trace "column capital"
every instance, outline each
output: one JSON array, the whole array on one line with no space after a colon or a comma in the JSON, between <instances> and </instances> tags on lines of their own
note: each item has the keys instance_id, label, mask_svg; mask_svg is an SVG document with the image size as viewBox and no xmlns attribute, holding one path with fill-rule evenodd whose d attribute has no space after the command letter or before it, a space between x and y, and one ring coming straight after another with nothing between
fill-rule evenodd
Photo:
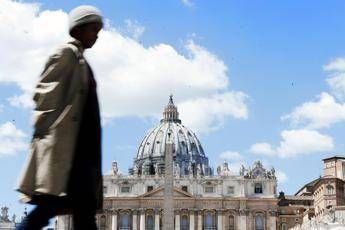
<instances>
[{"instance_id":1,"label":"column capital","mask_svg":"<svg viewBox=\"0 0 345 230\"><path fill-rule=\"evenodd\" d=\"M145 214L146 210L145 208L139 208L138 211L140 214Z\"/></svg>"},{"instance_id":2,"label":"column capital","mask_svg":"<svg viewBox=\"0 0 345 230\"><path fill-rule=\"evenodd\" d=\"M273 216L274 217L278 216L278 211L276 210L268 210L268 212L269 216Z\"/></svg>"},{"instance_id":3,"label":"column capital","mask_svg":"<svg viewBox=\"0 0 345 230\"><path fill-rule=\"evenodd\" d=\"M133 209L132 212L133 215L137 215L139 211L137 209Z\"/></svg>"},{"instance_id":4,"label":"column capital","mask_svg":"<svg viewBox=\"0 0 345 230\"><path fill-rule=\"evenodd\" d=\"M224 214L226 211L226 209L217 209L216 212L217 210L217 214Z\"/></svg>"},{"instance_id":5,"label":"column capital","mask_svg":"<svg viewBox=\"0 0 345 230\"><path fill-rule=\"evenodd\" d=\"M112 208L114 209L109 209L109 213L114 214L112 215L117 215L119 211L118 209Z\"/></svg>"},{"instance_id":6,"label":"column capital","mask_svg":"<svg viewBox=\"0 0 345 230\"><path fill-rule=\"evenodd\" d=\"M249 209L239 209L238 212L240 216L248 216L249 214Z\"/></svg>"},{"instance_id":7,"label":"column capital","mask_svg":"<svg viewBox=\"0 0 345 230\"><path fill-rule=\"evenodd\" d=\"M156 208L154 209L153 210L154 214L156 215L160 214L161 210L160 208Z\"/></svg>"}]
</instances>

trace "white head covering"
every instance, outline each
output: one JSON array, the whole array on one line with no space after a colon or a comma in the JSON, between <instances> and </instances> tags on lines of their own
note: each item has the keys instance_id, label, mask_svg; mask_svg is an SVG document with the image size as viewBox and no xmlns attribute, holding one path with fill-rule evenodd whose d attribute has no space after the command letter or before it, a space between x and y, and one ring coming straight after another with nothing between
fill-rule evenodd
<instances>
[{"instance_id":1,"label":"white head covering","mask_svg":"<svg viewBox=\"0 0 345 230\"><path fill-rule=\"evenodd\" d=\"M88 5L82 5L77 7L70 11L69 16L69 32L71 32L74 27L89 23L96 22L103 24L101 13L98 9L92 6Z\"/></svg>"}]
</instances>

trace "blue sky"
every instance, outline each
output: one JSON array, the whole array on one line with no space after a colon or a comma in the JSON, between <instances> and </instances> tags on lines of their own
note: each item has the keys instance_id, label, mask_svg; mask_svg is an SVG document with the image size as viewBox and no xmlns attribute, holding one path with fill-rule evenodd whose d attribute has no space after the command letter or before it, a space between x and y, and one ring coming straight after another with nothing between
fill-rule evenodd
<instances>
[{"instance_id":1,"label":"blue sky","mask_svg":"<svg viewBox=\"0 0 345 230\"><path fill-rule=\"evenodd\" d=\"M93 4L102 11L107 22L94 48L86 53L97 78L103 121L103 172L110 169L111 161L116 159L122 172L126 173L136 154L137 147L147 131L158 123L169 96L172 92L184 124L196 132L214 169L225 159L229 162L233 173L238 174L239 164L250 165L259 158L267 168L274 166L280 179L278 189L292 195L304 184L322 174L322 158L345 153L345 43L345 2L340 0L324 1L226 1L159 0L94 1L16 1L0 0L0 49L2 53L0 60L0 175L0 205L8 205L18 214L22 212L24 206L17 203L17 195L13 190L26 156L31 133L31 92L47 57L58 45L67 40L67 12L79 4Z\"/></svg>"}]
</instances>

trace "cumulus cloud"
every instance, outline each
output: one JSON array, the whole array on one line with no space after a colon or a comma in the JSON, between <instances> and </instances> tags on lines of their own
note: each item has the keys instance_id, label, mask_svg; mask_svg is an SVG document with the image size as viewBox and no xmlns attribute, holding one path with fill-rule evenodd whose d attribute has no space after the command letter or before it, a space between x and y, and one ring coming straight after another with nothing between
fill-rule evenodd
<instances>
[{"instance_id":1,"label":"cumulus cloud","mask_svg":"<svg viewBox=\"0 0 345 230\"><path fill-rule=\"evenodd\" d=\"M267 143L263 143L265 142L261 143L257 143L253 145L250 147L250 151L253 153L260 154L260 155L273 156L275 153L275 151L273 150L271 145Z\"/></svg>"},{"instance_id":2,"label":"cumulus cloud","mask_svg":"<svg viewBox=\"0 0 345 230\"><path fill-rule=\"evenodd\" d=\"M221 127L227 118L246 119L248 115L245 92L230 91L227 65L215 55L192 40L187 41L185 45L186 56L180 53L170 45L162 43L146 47L136 41L146 29L134 20L127 20L127 29L131 32L131 36L126 36L110 25L100 32L98 41L93 49L85 53L93 68L98 82L100 97L102 117L107 120L122 117L150 117L160 118L163 108L166 104L170 93L174 94L175 102L180 106L179 110L184 123L194 128L198 131L206 133ZM8 99L11 105L19 107L32 107L31 94L48 54L53 52L57 46L68 39L67 32L67 14L61 10L53 11L46 10L41 11L38 5L6 0L0 0L0 6L1 10L0 19L7 22L0 24L0 49L2 53L0 64L2 68L0 75L0 84L16 84L23 94L13 96ZM194 118L197 112L200 118ZM187 110L186 106L191 106Z\"/></svg>"},{"instance_id":3,"label":"cumulus cloud","mask_svg":"<svg viewBox=\"0 0 345 230\"><path fill-rule=\"evenodd\" d=\"M345 58L338 58L324 66L324 70L330 72L331 76L331 77L327 79L327 83L328 83L331 89L333 94L341 101L345 101Z\"/></svg>"},{"instance_id":4,"label":"cumulus cloud","mask_svg":"<svg viewBox=\"0 0 345 230\"><path fill-rule=\"evenodd\" d=\"M281 134L282 139L279 146L273 147L268 143L257 143L251 146L250 151L251 152L258 155L274 156L278 156L282 158L286 158L295 157L295 156L309 154L321 152L330 151L334 149L333 139L329 136L321 134L314 130L299 129L301 130L284 130Z\"/></svg>"},{"instance_id":5,"label":"cumulus cloud","mask_svg":"<svg viewBox=\"0 0 345 230\"><path fill-rule=\"evenodd\" d=\"M276 170L276 175L278 183L281 184L282 184L288 181L288 176L282 171L278 170L277 172Z\"/></svg>"},{"instance_id":6,"label":"cumulus cloud","mask_svg":"<svg viewBox=\"0 0 345 230\"><path fill-rule=\"evenodd\" d=\"M9 155L14 154L20 151L26 150L27 148L27 144L25 140L26 136L24 132L16 128L12 123L8 122L0 125L0 157L5 155Z\"/></svg>"},{"instance_id":7,"label":"cumulus cloud","mask_svg":"<svg viewBox=\"0 0 345 230\"><path fill-rule=\"evenodd\" d=\"M201 98L189 100L179 104L179 106L181 113L181 119L186 122L191 129L198 133L205 133L216 130L223 127L226 117L232 117L240 119L246 119L248 115L247 107L245 103L247 96L240 92L226 92L228 93L212 95L208 98Z\"/></svg>"},{"instance_id":8,"label":"cumulus cloud","mask_svg":"<svg viewBox=\"0 0 345 230\"><path fill-rule=\"evenodd\" d=\"M328 64L323 67L324 70L328 71L345 72L345 58L338 58L332 61Z\"/></svg>"},{"instance_id":9,"label":"cumulus cloud","mask_svg":"<svg viewBox=\"0 0 345 230\"><path fill-rule=\"evenodd\" d=\"M22 3L14 1L2 0L0 6L1 11L0 16L0 20L7 23L0 23L0 49L2 54L0 58L0 64L2 68L0 74L0 83L15 84L22 90L23 95L15 95L10 100L12 105L28 107L32 104L30 100L32 90L45 61L48 53L52 52L56 45L62 41L67 39L67 17L65 13L61 11L45 11L39 12L39 8L38 4L34 4Z\"/></svg>"},{"instance_id":10,"label":"cumulus cloud","mask_svg":"<svg viewBox=\"0 0 345 230\"><path fill-rule=\"evenodd\" d=\"M224 151L226 152L222 152L219 156L220 159L230 161L234 161L243 159L243 157L239 152L229 151Z\"/></svg>"},{"instance_id":11,"label":"cumulus cloud","mask_svg":"<svg viewBox=\"0 0 345 230\"><path fill-rule=\"evenodd\" d=\"M314 102L307 102L296 108L294 110L291 114L286 115L281 118L284 120L289 120L294 125L305 125L305 128L312 129L317 129L327 127L335 123L345 121L345 104L341 104L336 102L333 96L329 94L324 92L319 96L318 101Z\"/></svg>"},{"instance_id":12,"label":"cumulus cloud","mask_svg":"<svg viewBox=\"0 0 345 230\"><path fill-rule=\"evenodd\" d=\"M140 40L139 39L143 34L145 30L145 27L139 24L140 23L134 20L126 19L128 20L125 20L126 27L125 31L129 34L130 34L131 37L136 40Z\"/></svg>"}]
</instances>

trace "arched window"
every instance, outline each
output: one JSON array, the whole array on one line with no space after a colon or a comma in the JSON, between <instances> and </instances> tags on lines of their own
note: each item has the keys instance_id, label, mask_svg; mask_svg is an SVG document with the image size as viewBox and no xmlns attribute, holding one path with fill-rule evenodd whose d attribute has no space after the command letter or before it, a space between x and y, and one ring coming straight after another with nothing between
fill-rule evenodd
<instances>
[{"instance_id":1,"label":"arched window","mask_svg":"<svg viewBox=\"0 0 345 230\"><path fill-rule=\"evenodd\" d=\"M282 223L281 226L281 230L288 230L287 225L286 223Z\"/></svg>"},{"instance_id":2,"label":"arched window","mask_svg":"<svg viewBox=\"0 0 345 230\"><path fill-rule=\"evenodd\" d=\"M149 230L154 230L154 216L150 214L146 216L146 228L144 229Z\"/></svg>"},{"instance_id":3,"label":"arched window","mask_svg":"<svg viewBox=\"0 0 345 230\"><path fill-rule=\"evenodd\" d=\"M256 217L255 215L255 230L264 230L264 221L262 216L261 215L257 215Z\"/></svg>"},{"instance_id":4,"label":"arched window","mask_svg":"<svg viewBox=\"0 0 345 230\"><path fill-rule=\"evenodd\" d=\"M119 229L124 230L129 230L130 228L130 218L129 213L120 213L119 220Z\"/></svg>"},{"instance_id":5,"label":"arched window","mask_svg":"<svg viewBox=\"0 0 345 230\"><path fill-rule=\"evenodd\" d=\"M103 214L100 218L100 230L105 230L106 228L106 216L104 215Z\"/></svg>"},{"instance_id":6,"label":"arched window","mask_svg":"<svg viewBox=\"0 0 345 230\"><path fill-rule=\"evenodd\" d=\"M214 213L210 212L207 212L204 217L204 230L215 230L216 228L216 224L215 217Z\"/></svg>"},{"instance_id":7,"label":"arched window","mask_svg":"<svg viewBox=\"0 0 345 230\"><path fill-rule=\"evenodd\" d=\"M189 230L189 220L187 215L182 215L181 219L180 228L182 230Z\"/></svg>"},{"instance_id":8,"label":"arched window","mask_svg":"<svg viewBox=\"0 0 345 230\"><path fill-rule=\"evenodd\" d=\"M231 230L235 230L235 219L233 215L230 215L229 218L229 228L227 229Z\"/></svg>"}]
</instances>

